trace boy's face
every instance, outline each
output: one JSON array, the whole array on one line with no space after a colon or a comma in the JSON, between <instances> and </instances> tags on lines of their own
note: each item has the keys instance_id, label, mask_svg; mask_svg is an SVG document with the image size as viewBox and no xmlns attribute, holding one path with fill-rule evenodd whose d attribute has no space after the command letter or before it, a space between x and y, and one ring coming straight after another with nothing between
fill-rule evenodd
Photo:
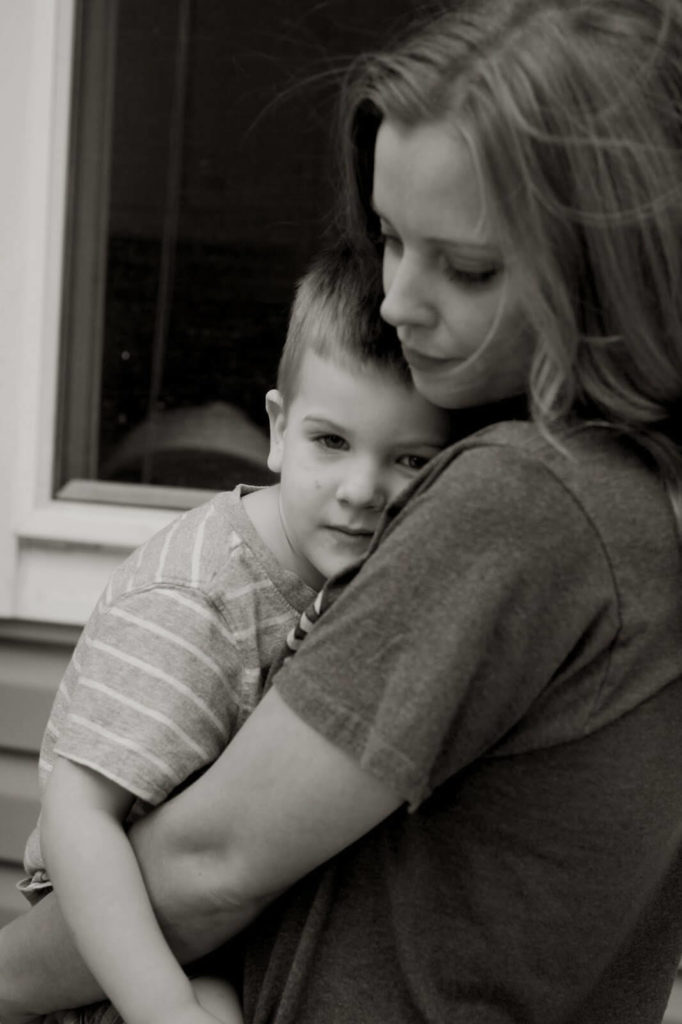
<instances>
[{"instance_id":1,"label":"boy's face","mask_svg":"<svg viewBox=\"0 0 682 1024\"><path fill-rule=\"evenodd\" d=\"M365 366L350 370L308 351L303 358L295 394L286 408L278 391L269 392L266 399L271 433L269 468L280 474L280 517L297 572L313 586L320 586L324 579L344 569L365 553L384 507L402 491L429 459L449 443L449 414L431 404L389 372Z\"/></svg>"}]
</instances>

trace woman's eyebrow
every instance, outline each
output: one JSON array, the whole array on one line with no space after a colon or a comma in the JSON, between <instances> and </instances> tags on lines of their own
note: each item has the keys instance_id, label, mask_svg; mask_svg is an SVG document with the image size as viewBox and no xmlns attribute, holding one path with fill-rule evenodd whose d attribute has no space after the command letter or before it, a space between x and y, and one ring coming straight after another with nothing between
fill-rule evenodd
<instances>
[{"instance_id":1,"label":"woman's eyebrow","mask_svg":"<svg viewBox=\"0 0 682 1024\"><path fill-rule=\"evenodd\" d=\"M457 255L470 255L477 258L484 257L496 262L503 262L503 255L499 246L495 243L480 242L475 240L463 240L459 241L437 237L429 238L430 242L440 245L444 250L450 250Z\"/></svg>"},{"instance_id":2,"label":"woman's eyebrow","mask_svg":"<svg viewBox=\"0 0 682 1024\"><path fill-rule=\"evenodd\" d=\"M459 240L444 236L429 236L424 240L429 243L451 251L457 256L468 255L479 259L484 258L489 259L497 263L503 262L503 255L498 243L480 241L473 239L463 239ZM370 202L371 209L383 224L391 231L395 230L391 221L380 211L372 196Z\"/></svg>"}]
</instances>

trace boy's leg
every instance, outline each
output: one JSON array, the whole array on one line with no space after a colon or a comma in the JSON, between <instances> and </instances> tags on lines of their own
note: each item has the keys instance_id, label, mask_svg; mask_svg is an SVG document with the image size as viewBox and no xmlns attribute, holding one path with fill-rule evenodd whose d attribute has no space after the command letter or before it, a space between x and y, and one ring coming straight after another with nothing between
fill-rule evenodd
<instances>
[{"instance_id":1,"label":"boy's leg","mask_svg":"<svg viewBox=\"0 0 682 1024\"><path fill-rule=\"evenodd\" d=\"M192 985L198 1000L202 1007L212 1014L223 1024L243 1024L243 1017L241 1005L235 990L230 984L222 979L207 976L192 979Z\"/></svg>"},{"instance_id":2,"label":"boy's leg","mask_svg":"<svg viewBox=\"0 0 682 1024\"><path fill-rule=\"evenodd\" d=\"M243 1024L243 1017L239 1000L233 987L224 980L212 977L199 977L191 980L198 1002L222 1024ZM125 1024L110 1002L104 1002L77 1009L52 1013L41 1019L36 1018L36 1024L40 1019L40 1024Z\"/></svg>"},{"instance_id":3,"label":"boy's leg","mask_svg":"<svg viewBox=\"0 0 682 1024\"><path fill-rule=\"evenodd\" d=\"M64 1010L51 1013L40 1019L40 1024L124 1024L121 1017L109 1001L102 1002L71 1010Z\"/></svg>"}]
</instances>

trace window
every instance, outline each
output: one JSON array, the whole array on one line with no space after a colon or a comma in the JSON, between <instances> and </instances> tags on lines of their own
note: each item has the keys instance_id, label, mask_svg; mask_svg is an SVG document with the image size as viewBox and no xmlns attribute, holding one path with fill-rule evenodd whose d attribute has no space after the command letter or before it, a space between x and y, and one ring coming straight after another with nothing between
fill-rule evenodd
<instances>
[{"instance_id":1,"label":"window","mask_svg":"<svg viewBox=\"0 0 682 1024\"><path fill-rule=\"evenodd\" d=\"M218 0L84 0L76 6L74 69L54 494L62 498L186 507L202 499L202 491L229 488L239 481L268 482L264 394L274 382L294 284L321 240L334 199L333 121L339 70L353 53L379 43L396 19L410 14L415 4L396 0L262 0L257 4Z\"/></svg>"}]
</instances>

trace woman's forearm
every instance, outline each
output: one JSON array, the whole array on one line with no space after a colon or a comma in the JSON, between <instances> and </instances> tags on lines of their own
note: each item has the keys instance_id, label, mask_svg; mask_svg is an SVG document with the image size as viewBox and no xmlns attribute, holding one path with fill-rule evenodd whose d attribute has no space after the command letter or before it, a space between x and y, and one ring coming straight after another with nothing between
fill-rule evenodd
<instances>
[{"instance_id":1,"label":"woman's forearm","mask_svg":"<svg viewBox=\"0 0 682 1024\"><path fill-rule=\"evenodd\" d=\"M271 690L218 760L193 785L137 823L129 833L155 911L172 951L185 964L220 946L249 923L273 899L309 871L351 843L399 807L403 799L308 726L286 706L275 690ZM51 901L28 912L19 936L28 965L13 988L7 950L0 941L0 1020L4 1023L1 1000L16 994L15 1007L44 1013L52 1008L39 1000L54 982L64 1005L82 1005L99 996L83 966ZM38 966L38 979L27 977L34 963ZM27 994L22 1005L16 992Z\"/></svg>"},{"instance_id":2,"label":"woman's forearm","mask_svg":"<svg viewBox=\"0 0 682 1024\"><path fill-rule=\"evenodd\" d=\"M209 835L205 842L192 842L178 823L183 821L175 809L164 806L136 824L129 837L138 858L147 890L167 941L179 961L186 964L214 950L249 924L276 894L266 898L250 897L229 886L229 861L220 845L212 845ZM220 831L215 822L216 833Z\"/></svg>"},{"instance_id":3,"label":"woman's forearm","mask_svg":"<svg viewBox=\"0 0 682 1024\"><path fill-rule=\"evenodd\" d=\"M53 892L44 898L41 902L0 930L0 1021L4 1024L21 1024L26 1019L57 1010L84 1005L104 998L104 993L86 966L74 944ZM255 917L259 908L253 903L250 908L215 909L211 914L207 908L197 914L195 907L183 900L188 911L183 919L172 897L169 905L158 907L159 917L171 947L180 961L186 963L215 948Z\"/></svg>"},{"instance_id":4,"label":"woman's forearm","mask_svg":"<svg viewBox=\"0 0 682 1024\"><path fill-rule=\"evenodd\" d=\"M163 846L168 842L165 820L151 815L132 830L131 838L143 872L152 903L171 948L181 963L187 963L216 948L252 920L267 901L232 901L223 893L216 896L203 853L199 848L188 855ZM87 1004L105 997L76 948L53 892L0 931L0 1021L4 1024L22 1024L25 1019L53 1011Z\"/></svg>"}]
</instances>

